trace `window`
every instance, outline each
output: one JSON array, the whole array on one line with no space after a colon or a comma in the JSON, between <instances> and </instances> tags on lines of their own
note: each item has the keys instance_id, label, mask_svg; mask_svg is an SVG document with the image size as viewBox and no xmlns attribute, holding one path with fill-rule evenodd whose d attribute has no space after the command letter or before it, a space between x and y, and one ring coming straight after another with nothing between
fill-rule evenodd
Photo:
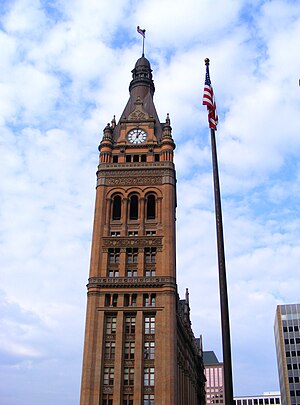
<instances>
[{"instance_id":1,"label":"window","mask_svg":"<svg viewBox=\"0 0 300 405\"><path fill-rule=\"evenodd\" d=\"M132 270L128 269L127 272L127 277L137 277L137 270Z\"/></svg>"},{"instance_id":2,"label":"window","mask_svg":"<svg viewBox=\"0 0 300 405\"><path fill-rule=\"evenodd\" d=\"M129 163L131 162L131 155L126 155L126 162Z\"/></svg>"},{"instance_id":3,"label":"window","mask_svg":"<svg viewBox=\"0 0 300 405\"><path fill-rule=\"evenodd\" d=\"M104 368L104 375L103 384L106 385L113 385L114 383L114 368L112 367L106 367L108 368Z\"/></svg>"},{"instance_id":4,"label":"window","mask_svg":"<svg viewBox=\"0 0 300 405\"><path fill-rule=\"evenodd\" d=\"M133 162L139 162L139 155L133 155Z\"/></svg>"},{"instance_id":5,"label":"window","mask_svg":"<svg viewBox=\"0 0 300 405\"><path fill-rule=\"evenodd\" d=\"M108 277L119 277L119 271L117 270L109 270L108 273Z\"/></svg>"},{"instance_id":6,"label":"window","mask_svg":"<svg viewBox=\"0 0 300 405\"><path fill-rule=\"evenodd\" d=\"M131 395L126 395L123 400L122 405L133 405L133 396Z\"/></svg>"},{"instance_id":7,"label":"window","mask_svg":"<svg viewBox=\"0 0 300 405\"><path fill-rule=\"evenodd\" d=\"M145 263L155 263L156 261L156 248L150 247L152 248L145 248Z\"/></svg>"},{"instance_id":8,"label":"window","mask_svg":"<svg viewBox=\"0 0 300 405\"><path fill-rule=\"evenodd\" d=\"M136 248L129 248L125 250L127 255L126 257L127 261L128 264L137 263L138 261L138 249Z\"/></svg>"},{"instance_id":9,"label":"window","mask_svg":"<svg viewBox=\"0 0 300 405\"><path fill-rule=\"evenodd\" d=\"M119 195L117 195L113 197L113 201L112 218L114 220L120 220L121 218L121 196Z\"/></svg>"},{"instance_id":10,"label":"window","mask_svg":"<svg viewBox=\"0 0 300 405\"><path fill-rule=\"evenodd\" d=\"M134 368L132 367L125 367L124 370L124 385L126 386L130 385L130 386L134 385Z\"/></svg>"},{"instance_id":11,"label":"window","mask_svg":"<svg viewBox=\"0 0 300 405\"><path fill-rule=\"evenodd\" d=\"M129 231L128 234L128 236L138 236L138 231Z\"/></svg>"},{"instance_id":12,"label":"window","mask_svg":"<svg viewBox=\"0 0 300 405\"><path fill-rule=\"evenodd\" d=\"M117 264L119 263L120 253L120 249L118 248L110 248L109 251L109 263L112 264Z\"/></svg>"},{"instance_id":13,"label":"window","mask_svg":"<svg viewBox=\"0 0 300 405\"><path fill-rule=\"evenodd\" d=\"M112 306L115 307L117 306L118 294L113 294L112 301Z\"/></svg>"},{"instance_id":14,"label":"window","mask_svg":"<svg viewBox=\"0 0 300 405\"><path fill-rule=\"evenodd\" d=\"M156 231L152 230L148 230L147 232L146 230L146 236L155 236L156 235Z\"/></svg>"},{"instance_id":15,"label":"window","mask_svg":"<svg viewBox=\"0 0 300 405\"><path fill-rule=\"evenodd\" d=\"M125 342L124 349L124 358L127 360L132 360L134 359L135 347L135 342Z\"/></svg>"},{"instance_id":16,"label":"window","mask_svg":"<svg viewBox=\"0 0 300 405\"><path fill-rule=\"evenodd\" d=\"M295 342L294 338L291 338L290 340L290 344L294 344Z\"/></svg>"},{"instance_id":17,"label":"window","mask_svg":"<svg viewBox=\"0 0 300 405\"><path fill-rule=\"evenodd\" d=\"M286 326L283 327L283 332L287 332L288 330Z\"/></svg>"},{"instance_id":18,"label":"window","mask_svg":"<svg viewBox=\"0 0 300 405\"><path fill-rule=\"evenodd\" d=\"M130 334L134 334L135 332L135 316L131 315L125 317L125 333Z\"/></svg>"},{"instance_id":19,"label":"window","mask_svg":"<svg viewBox=\"0 0 300 405\"><path fill-rule=\"evenodd\" d=\"M146 209L146 216L147 220L155 219L156 215L156 202L155 195L153 194L149 194L147 197L146 204L147 208Z\"/></svg>"},{"instance_id":20,"label":"window","mask_svg":"<svg viewBox=\"0 0 300 405\"><path fill-rule=\"evenodd\" d=\"M131 306L136 306L136 304L137 294L132 294L131 297Z\"/></svg>"},{"instance_id":21,"label":"window","mask_svg":"<svg viewBox=\"0 0 300 405\"><path fill-rule=\"evenodd\" d=\"M144 294L143 297L143 302L144 306L148 307L150 306L155 307L155 304L156 294Z\"/></svg>"},{"instance_id":22,"label":"window","mask_svg":"<svg viewBox=\"0 0 300 405\"><path fill-rule=\"evenodd\" d=\"M135 294L124 294L124 306L136 306L136 301L137 295Z\"/></svg>"},{"instance_id":23,"label":"window","mask_svg":"<svg viewBox=\"0 0 300 405\"><path fill-rule=\"evenodd\" d=\"M149 294L144 294L143 297L143 305L147 307L149 306Z\"/></svg>"},{"instance_id":24,"label":"window","mask_svg":"<svg viewBox=\"0 0 300 405\"><path fill-rule=\"evenodd\" d=\"M105 359L109 359L111 360L115 358L115 342L108 341L106 342L105 343Z\"/></svg>"},{"instance_id":25,"label":"window","mask_svg":"<svg viewBox=\"0 0 300 405\"><path fill-rule=\"evenodd\" d=\"M148 157L144 154L145 155L141 155L141 162L146 162L146 157Z\"/></svg>"},{"instance_id":26,"label":"window","mask_svg":"<svg viewBox=\"0 0 300 405\"><path fill-rule=\"evenodd\" d=\"M104 394L102 401L102 405L113 405L113 397L110 395Z\"/></svg>"},{"instance_id":27,"label":"window","mask_svg":"<svg viewBox=\"0 0 300 405\"><path fill-rule=\"evenodd\" d=\"M107 316L106 319L106 334L115 334L116 332L116 317L114 316Z\"/></svg>"},{"instance_id":28,"label":"window","mask_svg":"<svg viewBox=\"0 0 300 405\"><path fill-rule=\"evenodd\" d=\"M138 196L136 195L132 195L130 198L130 209L129 216L130 220L137 220L138 218Z\"/></svg>"},{"instance_id":29,"label":"window","mask_svg":"<svg viewBox=\"0 0 300 405\"><path fill-rule=\"evenodd\" d=\"M111 235L111 237L119 237L120 236L120 232L118 231L114 231L110 233Z\"/></svg>"},{"instance_id":30,"label":"window","mask_svg":"<svg viewBox=\"0 0 300 405\"><path fill-rule=\"evenodd\" d=\"M145 334L154 334L155 332L155 316L153 315L147 316L149 315L147 315L144 320Z\"/></svg>"},{"instance_id":31,"label":"window","mask_svg":"<svg viewBox=\"0 0 300 405\"><path fill-rule=\"evenodd\" d=\"M105 306L111 306L111 294L105 294Z\"/></svg>"},{"instance_id":32,"label":"window","mask_svg":"<svg viewBox=\"0 0 300 405\"><path fill-rule=\"evenodd\" d=\"M114 295L109 294L105 294L105 306L115 307L117 306L118 294L112 294Z\"/></svg>"},{"instance_id":33,"label":"window","mask_svg":"<svg viewBox=\"0 0 300 405\"><path fill-rule=\"evenodd\" d=\"M118 163L118 157L119 156L115 155L113 157L113 163Z\"/></svg>"},{"instance_id":34,"label":"window","mask_svg":"<svg viewBox=\"0 0 300 405\"><path fill-rule=\"evenodd\" d=\"M160 159L160 155L159 154L155 154L154 156L155 158L155 162L158 162Z\"/></svg>"},{"instance_id":35,"label":"window","mask_svg":"<svg viewBox=\"0 0 300 405\"><path fill-rule=\"evenodd\" d=\"M143 405L154 405L154 394L144 394L144 396Z\"/></svg>"},{"instance_id":36,"label":"window","mask_svg":"<svg viewBox=\"0 0 300 405\"><path fill-rule=\"evenodd\" d=\"M280 404L280 399L278 398L275 399L276 404Z\"/></svg>"},{"instance_id":37,"label":"window","mask_svg":"<svg viewBox=\"0 0 300 405\"><path fill-rule=\"evenodd\" d=\"M146 269L145 272L145 276L148 277L155 277L156 273L155 269L149 270L150 269Z\"/></svg>"},{"instance_id":38,"label":"window","mask_svg":"<svg viewBox=\"0 0 300 405\"><path fill-rule=\"evenodd\" d=\"M154 367L147 367L145 368L144 369L144 386L154 386Z\"/></svg>"},{"instance_id":39,"label":"window","mask_svg":"<svg viewBox=\"0 0 300 405\"><path fill-rule=\"evenodd\" d=\"M146 341L144 345L144 358L147 359L153 360L154 359L155 343L154 341Z\"/></svg>"}]
</instances>

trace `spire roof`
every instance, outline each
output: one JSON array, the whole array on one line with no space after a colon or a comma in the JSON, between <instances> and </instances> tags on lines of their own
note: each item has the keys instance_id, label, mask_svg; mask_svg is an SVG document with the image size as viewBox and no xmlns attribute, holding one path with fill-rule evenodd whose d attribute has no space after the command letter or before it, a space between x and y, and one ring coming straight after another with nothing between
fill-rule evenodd
<instances>
[{"instance_id":1,"label":"spire roof","mask_svg":"<svg viewBox=\"0 0 300 405\"><path fill-rule=\"evenodd\" d=\"M150 62L143 56L138 59L132 72L132 79L129 86L130 97L128 101L117 125L115 128L113 136L115 140L119 137L120 122L127 119L130 114L135 110L137 102L142 104L143 109L155 122L154 126L157 139L160 139L162 135L162 127L153 101L153 97L155 90Z\"/></svg>"}]
</instances>

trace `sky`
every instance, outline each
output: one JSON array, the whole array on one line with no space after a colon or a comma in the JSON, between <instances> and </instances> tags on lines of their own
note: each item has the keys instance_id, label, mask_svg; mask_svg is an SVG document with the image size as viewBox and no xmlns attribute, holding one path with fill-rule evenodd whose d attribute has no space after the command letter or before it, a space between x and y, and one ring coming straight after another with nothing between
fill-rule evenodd
<instances>
[{"instance_id":1,"label":"sky","mask_svg":"<svg viewBox=\"0 0 300 405\"><path fill-rule=\"evenodd\" d=\"M145 54L151 64L156 89L154 100L161 122L170 114L176 148L177 192L177 287L182 298L189 287L192 325L196 337L202 335L204 350L213 350L222 361L219 296L210 140L206 109L202 104L206 57L210 58L210 72L219 115L219 125L216 133L221 187L235 395L259 395L266 391L279 391L273 328L277 304L300 302L299 282L300 236L299 194L300 188L300 86L300 2L289 0L268 1L252 0L151 0L114 0L1 0L0 15L0 342L0 405L71 405L79 402L86 301L86 285L88 277L99 145L103 129L115 114L118 121L129 96L128 89L134 64L141 55L142 38L136 31L137 24L146 29Z\"/></svg>"}]
</instances>

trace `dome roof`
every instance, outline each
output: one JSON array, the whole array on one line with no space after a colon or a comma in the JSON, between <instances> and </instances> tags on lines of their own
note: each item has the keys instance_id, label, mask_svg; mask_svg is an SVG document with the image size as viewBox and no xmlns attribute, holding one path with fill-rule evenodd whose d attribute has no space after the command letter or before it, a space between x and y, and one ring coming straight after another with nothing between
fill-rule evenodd
<instances>
[{"instance_id":1,"label":"dome roof","mask_svg":"<svg viewBox=\"0 0 300 405\"><path fill-rule=\"evenodd\" d=\"M142 57L138 59L135 65L135 69L136 68L143 66L148 68L151 69L150 63L143 55Z\"/></svg>"}]
</instances>

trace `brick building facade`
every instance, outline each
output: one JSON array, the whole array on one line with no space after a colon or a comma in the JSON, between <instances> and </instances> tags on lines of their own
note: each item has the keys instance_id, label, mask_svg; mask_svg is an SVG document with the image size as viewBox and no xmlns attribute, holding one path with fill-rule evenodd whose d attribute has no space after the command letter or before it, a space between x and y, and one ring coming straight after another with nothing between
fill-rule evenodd
<instances>
[{"instance_id":1,"label":"brick building facade","mask_svg":"<svg viewBox=\"0 0 300 405\"><path fill-rule=\"evenodd\" d=\"M130 97L118 123L114 120L105 127L99 148L100 156L97 177L96 199L88 292L81 392L81 405L201 405L205 403L203 361L191 328L188 291L184 300L179 300L176 281L175 242L176 176L173 160L174 144L169 116L164 123L160 123L153 101L154 87L150 62L143 55L137 62L132 72L133 77L129 87Z\"/></svg>"}]
</instances>

